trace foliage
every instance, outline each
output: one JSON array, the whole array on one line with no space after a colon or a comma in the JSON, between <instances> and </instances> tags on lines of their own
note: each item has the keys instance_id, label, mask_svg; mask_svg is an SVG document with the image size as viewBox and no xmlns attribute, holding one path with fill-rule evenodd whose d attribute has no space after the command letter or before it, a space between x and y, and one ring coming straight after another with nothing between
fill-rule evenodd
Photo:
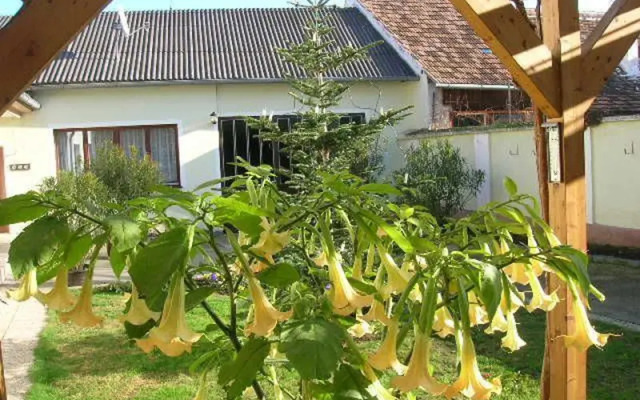
<instances>
[{"instance_id":1,"label":"foliage","mask_svg":"<svg viewBox=\"0 0 640 400\"><path fill-rule=\"evenodd\" d=\"M484 171L473 169L461 154L460 150L447 141L434 141L424 140L416 147L409 148L405 154L406 166L395 173L396 180L404 189L404 199L408 204L424 206L433 215L441 221L448 217L453 217L463 210L466 203L477 195L485 179Z\"/></svg>"},{"instance_id":2,"label":"foliage","mask_svg":"<svg viewBox=\"0 0 640 400\"><path fill-rule=\"evenodd\" d=\"M325 10L328 0L310 1L308 7L314 16L306 28L304 41L278 51L281 56L298 74L287 76L292 88L291 95L303 108L297 114L298 120L290 132L280 130L266 114L259 120L251 120L252 125L259 129L263 138L279 142L284 153L288 155L293 173L291 184L298 187L304 186L311 180L316 180L320 172L335 172L345 170L364 178L371 178L380 172L382 163L380 134L385 127L395 124L405 117L409 107L396 110L380 110L378 115L363 123L340 121L346 116L332 110L340 105L350 89L350 83L339 81L333 78L351 64L369 57L369 51L380 43L360 48L351 47L339 48L333 38L335 29L331 25Z\"/></svg>"},{"instance_id":3,"label":"foliage","mask_svg":"<svg viewBox=\"0 0 640 400\"><path fill-rule=\"evenodd\" d=\"M129 154L117 146L107 144L98 149L96 157L92 159L89 171L95 175L108 189L112 202L120 204L133 199L151 194L156 186L163 182L163 177L157 165L148 157L141 155L136 147L131 147Z\"/></svg>"}]
</instances>

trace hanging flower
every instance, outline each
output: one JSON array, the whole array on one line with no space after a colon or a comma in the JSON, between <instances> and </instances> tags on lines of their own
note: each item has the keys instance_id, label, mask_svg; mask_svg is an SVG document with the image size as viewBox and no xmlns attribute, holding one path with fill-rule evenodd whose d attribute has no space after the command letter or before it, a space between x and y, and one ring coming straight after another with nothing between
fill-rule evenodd
<instances>
[{"instance_id":1,"label":"hanging flower","mask_svg":"<svg viewBox=\"0 0 640 400\"><path fill-rule=\"evenodd\" d=\"M512 352L516 351L526 345L526 341L522 340L518 333L515 319L514 314L511 312L506 315L507 323L507 334L503 337L501 342L503 347L508 349Z\"/></svg>"},{"instance_id":2,"label":"hanging flower","mask_svg":"<svg viewBox=\"0 0 640 400\"><path fill-rule=\"evenodd\" d=\"M270 264L274 264L275 263L273 257L268 254L264 256L267 262L265 262L262 260L257 259L252 263L250 267L253 273L259 273L269 268Z\"/></svg>"},{"instance_id":3,"label":"hanging flower","mask_svg":"<svg viewBox=\"0 0 640 400\"><path fill-rule=\"evenodd\" d=\"M279 252L288 244L290 236L290 232L286 232L278 233L273 231L273 227L269 222L267 218L263 217L260 225L265 229L261 233L258 242L252 249L258 254L264 256L271 256Z\"/></svg>"},{"instance_id":4,"label":"hanging flower","mask_svg":"<svg viewBox=\"0 0 640 400\"><path fill-rule=\"evenodd\" d=\"M511 282L516 283L523 285L529 285L529 277L527 273L528 269L532 267L522 263L514 263L504 268L504 272L506 273L509 278Z\"/></svg>"},{"instance_id":5,"label":"hanging flower","mask_svg":"<svg viewBox=\"0 0 640 400\"><path fill-rule=\"evenodd\" d=\"M367 388L368 393L373 396L374 399L379 400L397 400L382 384L379 380L377 376L369 364L365 363L363 367L364 376L371 382Z\"/></svg>"},{"instance_id":6,"label":"hanging flower","mask_svg":"<svg viewBox=\"0 0 640 400\"><path fill-rule=\"evenodd\" d=\"M490 322L489 321L487 312L476 296L475 292L471 291L468 295L469 305L469 316L472 327Z\"/></svg>"},{"instance_id":7,"label":"hanging flower","mask_svg":"<svg viewBox=\"0 0 640 400\"><path fill-rule=\"evenodd\" d=\"M161 313L151 311L148 307L144 299L140 299L135 285L133 285L131 294L129 310L126 315L123 315L119 318L121 322L127 322L133 325L139 326L144 324L151 320L157 321L160 317Z\"/></svg>"},{"instance_id":8,"label":"hanging flower","mask_svg":"<svg viewBox=\"0 0 640 400\"><path fill-rule=\"evenodd\" d=\"M92 281L93 271L94 270L90 269L84 281L80 295L73 309L59 314L60 321L64 323L71 322L78 326L85 328L89 328L101 325L103 321L102 317L97 316L93 313L92 306L93 285Z\"/></svg>"},{"instance_id":9,"label":"hanging flower","mask_svg":"<svg viewBox=\"0 0 640 400\"><path fill-rule=\"evenodd\" d=\"M437 309L434 316L434 322L432 328L440 338L445 338L450 335L455 335L455 324L452 316L446 305ZM442 296L438 294L437 300L438 304L442 302Z\"/></svg>"},{"instance_id":10,"label":"hanging flower","mask_svg":"<svg viewBox=\"0 0 640 400\"><path fill-rule=\"evenodd\" d=\"M405 373L403 376L394 377L390 384L404 393L420 388L435 396L442 395L447 389L447 385L441 383L435 380L430 372L430 353L431 343L429 334L422 332L416 326L415 335L414 346L410 361Z\"/></svg>"},{"instance_id":11,"label":"hanging flower","mask_svg":"<svg viewBox=\"0 0 640 400\"><path fill-rule=\"evenodd\" d=\"M477 362L475 348L469 332L460 330L456 334L458 348L460 352L460 377L445 391L445 395L449 400L459 394L475 400L487 400L491 398L492 393L499 395L501 392L501 383L499 378L495 378L490 382L485 379L480 372Z\"/></svg>"},{"instance_id":12,"label":"hanging flower","mask_svg":"<svg viewBox=\"0 0 640 400\"><path fill-rule=\"evenodd\" d=\"M50 292L46 293L39 292L36 298L42 303L48 306L49 309L57 311L63 311L68 309L76 303L75 297L69 292L68 285L68 272L66 268L61 267L58 271L53 289Z\"/></svg>"},{"instance_id":13,"label":"hanging flower","mask_svg":"<svg viewBox=\"0 0 640 400\"><path fill-rule=\"evenodd\" d=\"M362 256L361 254L357 254L354 260L354 264L352 272L352 278L362 282L363 279L363 261Z\"/></svg>"},{"instance_id":14,"label":"hanging flower","mask_svg":"<svg viewBox=\"0 0 640 400\"><path fill-rule=\"evenodd\" d=\"M286 312L280 312L271 304L264 292L258 280L254 277L248 277L250 293L254 307L254 320L244 329L247 336L251 334L264 337L268 336L272 333L278 322L284 321L288 319L292 316L292 311Z\"/></svg>"},{"instance_id":15,"label":"hanging flower","mask_svg":"<svg viewBox=\"0 0 640 400\"><path fill-rule=\"evenodd\" d=\"M208 393L209 395L208 384L207 373L204 373L201 377L200 379L198 391L195 396L194 400L206 400L209 398Z\"/></svg>"},{"instance_id":16,"label":"hanging flower","mask_svg":"<svg viewBox=\"0 0 640 400\"><path fill-rule=\"evenodd\" d=\"M37 273L36 269L32 267L22 278L21 283L17 289L9 291L7 292L8 297L16 301L22 302L38 295Z\"/></svg>"},{"instance_id":17,"label":"hanging flower","mask_svg":"<svg viewBox=\"0 0 640 400\"><path fill-rule=\"evenodd\" d=\"M369 246L367 253L366 266L365 271L365 275L369 275L373 273L373 269L375 264L375 256L376 258L375 246L372 242Z\"/></svg>"},{"instance_id":18,"label":"hanging flower","mask_svg":"<svg viewBox=\"0 0 640 400\"><path fill-rule=\"evenodd\" d=\"M545 291L537 278L532 271L529 272L530 278L530 285L532 293L531 301L527 304L526 308L530 313L538 309L548 312L552 310L558 303L559 299L555 291L549 295Z\"/></svg>"},{"instance_id":19,"label":"hanging flower","mask_svg":"<svg viewBox=\"0 0 640 400\"><path fill-rule=\"evenodd\" d=\"M363 316L357 316L356 319L357 322L348 329L348 333L355 338L360 339L369 334L372 334L374 331L373 327L365 320L364 321Z\"/></svg>"},{"instance_id":20,"label":"hanging flower","mask_svg":"<svg viewBox=\"0 0 640 400\"><path fill-rule=\"evenodd\" d=\"M573 301L572 308L575 321L575 332L571 335L564 336L565 345L568 347L573 347L580 351L586 351L593 345L599 348L603 347L607 342L610 336L616 336L611 334L601 334L596 331L591 324L588 318L586 306L575 288L574 283L570 282L569 284L573 294Z\"/></svg>"},{"instance_id":21,"label":"hanging flower","mask_svg":"<svg viewBox=\"0 0 640 400\"><path fill-rule=\"evenodd\" d=\"M326 252L322 251L317 257L313 259L314 264L319 267L324 267L329 265L329 261Z\"/></svg>"},{"instance_id":22,"label":"hanging flower","mask_svg":"<svg viewBox=\"0 0 640 400\"><path fill-rule=\"evenodd\" d=\"M389 323L386 336L380 347L376 353L368 357L369 364L377 370L384 371L392 367L397 374L403 374L407 368L397 359L397 340L399 328L398 320L393 320Z\"/></svg>"},{"instance_id":23,"label":"hanging flower","mask_svg":"<svg viewBox=\"0 0 640 400\"><path fill-rule=\"evenodd\" d=\"M379 256L386 271L388 276L388 292L393 293L401 293L406 289L411 278L411 274L409 272L403 271L399 268L389 253L381 247L378 247Z\"/></svg>"},{"instance_id":24,"label":"hanging flower","mask_svg":"<svg viewBox=\"0 0 640 400\"><path fill-rule=\"evenodd\" d=\"M159 326L152 328L147 338L137 340L137 344L144 352L149 353L156 347L166 355L172 357L176 357L181 355L185 352L191 352L193 343L197 342L202 335L192 331L187 324L185 312L185 300L186 294L184 280L181 275L176 274L173 279L167 298L165 302Z\"/></svg>"},{"instance_id":25,"label":"hanging flower","mask_svg":"<svg viewBox=\"0 0 640 400\"><path fill-rule=\"evenodd\" d=\"M489 326L485 329L485 333L489 334L493 334L496 332L506 332L508 328L508 324L504 312L502 311L502 307L498 307L494 316Z\"/></svg>"},{"instance_id":26,"label":"hanging flower","mask_svg":"<svg viewBox=\"0 0 640 400\"><path fill-rule=\"evenodd\" d=\"M372 305L373 300L373 296L369 295L364 296L357 293L355 289L350 284L343 269L338 260L338 258L335 254L329 257L329 277L331 281L331 288L328 295L329 299L333 306L334 310L337 314L345 316L352 314L355 310Z\"/></svg>"},{"instance_id":27,"label":"hanging flower","mask_svg":"<svg viewBox=\"0 0 640 400\"><path fill-rule=\"evenodd\" d=\"M383 324L388 326L391 320L387 315L385 309L385 305L374 298L372 305L369 310L362 318L364 320L368 322L377 321Z\"/></svg>"}]
</instances>

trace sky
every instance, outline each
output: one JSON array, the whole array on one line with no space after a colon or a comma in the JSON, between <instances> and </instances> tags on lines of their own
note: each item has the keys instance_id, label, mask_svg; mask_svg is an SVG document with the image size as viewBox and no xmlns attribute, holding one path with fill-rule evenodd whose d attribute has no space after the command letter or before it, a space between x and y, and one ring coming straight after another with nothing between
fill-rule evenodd
<instances>
[{"instance_id":1,"label":"sky","mask_svg":"<svg viewBox=\"0 0 640 400\"><path fill-rule=\"evenodd\" d=\"M170 7L177 8L226 8L249 7L284 7L289 5L289 0L114 0L108 9L113 10L121 6L125 9L133 10L148 9L165 9ZM579 0L581 9L591 11L604 11L610 3L610 0ZM0 15L13 15L20 7L22 0L0 0ZM537 0L525 0L528 6L534 7ZM332 0L334 4L343 5L345 0Z\"/></svg>"}]
</instances>

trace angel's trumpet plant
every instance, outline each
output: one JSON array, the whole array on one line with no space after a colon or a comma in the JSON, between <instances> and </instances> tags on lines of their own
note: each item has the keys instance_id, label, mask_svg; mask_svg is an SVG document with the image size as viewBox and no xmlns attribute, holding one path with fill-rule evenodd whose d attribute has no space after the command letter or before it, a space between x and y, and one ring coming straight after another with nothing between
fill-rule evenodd
<instances>
[{"instance_id":1,"label":"angel's trumpet plant","mask_svg":"<svg viewBox=\"0 0 640 400\"><path fill-rule=\"evenodd\" d=\"M160 322L158 326L151 329L147 338L137 340L137 344L144 352L149 353L156 347L167 356L176 357L181 355L186 352L191 352L193 343L197 342L202 335L192 331L187 324L185 312L185 298L186 296L184 278L180 273L175 273L167 298L165 302Z\"/></svg>"},{"instance_id":2,"label":"angel's trumpet plant","mask_svg":"<svg viewBox=\"0 0 640 400\"><path fill-rule=\"evenodd\" d=\"M32 297L37 296L38 292L37 276L37 272L34 267L23 276L20 284L18 288L7 292L8 297L16 301L22 302L28 300Z\"/></svg>"},{"instance_id":3,"label":"angel's trumpet plant","mask_svg":"<svg viewBox=\"0 0 640 400\"><path fill-rule=\"evenodd\" d=\"M401 375L405 372L406 368L397 358L397 343L399 328L399 324L397 320L392 320L388 325L388 329L385 338L377 352L370 356L368 359L369 364L377 370L384 371L392 367L396 373Z\"/></svg>"},{"instance_id":4,"label":"angel's trumpet plant","mask_svg":"<svg viewBox=\"0 0 640 400\"><path fill-rule=\"evenodd\" d=\"M572 306L575 322L575 332L571 335L564 336L565 346L572 347L580 351L587 351L592 345L600 348L607 344L608 338L615 335L609 334L601 334L596 331L591 324L588 318L586 306L577 290L573 281L568 282L573 298Z\"/></svg>"},{"instance_id":5,"label":"angel's trumpet plant","mask_svg":"<svg viewBox=\"0 0 640 400\"><path fill-rule=\"evenodd\" d=\"M517 325L515 320L514 313L510 312L506 315L507 323L507 330L506 335L502 338L501 343L504 348L508 349L512 352L516 351L526 345L526 343L519 335L517 329Z\"/></svg>"},{"instance_id":6,"label":"angel's trumpet plant","mask_svg":"<svg viewBox=\"0 0 640 400\"><path fill-rule=\"evenodd\" d=\"M503 311L502 307L498 307L490 324L485 330L485 333L489 334L493 334L496 332L506 332L508 328L507 320Z\"/></svg>"},{"instance_id":7,"label":"angel's trumpet plant","mask_svg":"<svg viewBox=\"0 0 640 400\"><path fill-rule=\"evenodd\" d=\"M280 232L282 233L275 232L274 226L267 220L269 219L263 217L260 225L262 226L263 230L260 235L258 242L251 249L258 254L264 256L272 256L278 253L288 244L290 236L290 232Z\"/></svg>"},{"instance_id":8,"label":"angel's trumpet plant","mask_svg":"<svg viewBox=\"0 0 640 400\"><path fill-rule=\"evenodd\" d=\"M397 400L383 385L379 380L377 376L369 364L365 363L363 367L363 371L365 376L370 382L367 388L367 392L377 400Z\"/></svg>"},{"instance_id":9,"label":"angel's trumpet plant","mask_svg":"<svg viewBox=\"0 0 640 400\"><path fill-rule=\"evenodd\" d=\"M36 298L42 303L48 306L49 309L57 311L66 311L76 303L76 298L69 292L68 285L68 272L66 268L60 267L58 271L53 289L47 293L39 292Z\"/></svg>"},{"instance_id":10,"label":"angel's trumpet plant","mask_svg":"<svg viewBox=\"0 0 640 400\"><path fill-rule=\"evenodd\" d=\"M380 322L384 325L388 325L391 320L388 316L385 308L385 304L381 302L374 298L371 306L369 310L362 318L364 320L369 322L376 321ZM374 283L375 287L380 293L382 289L385 272L384 268L380 268L377 273Z\"/></svg>"},{"instance_id":11,"label":"angel's trumpet plant","mask_svg":"<svg viewBox=\"0 0 640 400\"><path fill-rule=\"evenodd\" d=\"M460 374L458 378L445 392L445 396L450 399L460 394L466 397L476 400L487 400L491 398L492 394L501 394L501 383L499 378L495 378L490 382L485 379L480 372L476 356L475 348L468 328L460 328L456 334L457 346L460 352Z\"/></svg>"},{"instance_id":12,"label":"angel's trumpet plant","mask_svg":"<svg viewBox=\"0 0 640 400\"><path fill-rule=\"evenodd\" d=\"M245 329L245 335L251 334L264 337L271 335L277 324L288 319L292 316L292 311L286 312L278 311L271 303L268 299L258 280L253 276L248 276L249 291L254 305L253 320Z\"/></svg>"},{"instance_id":13,"label":"angel's trumpet plant","mask_svg":"<svg viewBox=\"0 0 640 400\"><path fill-rule=\"evenodd\" d=\"M139 326L145 324L151 320L157 321L162 313L151 311L148 307L144 299L140 298L136 287L133 284L130 300L130 304L128 312L120 317L120 322L127 322L133 325Z\"/></svg>"},{"instance_id":14,"label":"angel's trumpet plant","mask_svg":"<svg viewBox=\"0 0 640 400\"><path fill-rule=\"evenodd\" d=\"M489 322L488 313L478 299L474 292L470 292L468 296L469 296L469 315L470 321L472 326L475 326L485 324Z\"/></svg>"},{"instance_id":15,"label":"angel's trumpet plant","mask_svg":"<svg viewBox=\"0 0 640 400\"><path fill-rule=\"evenodd\" d=\"M204 373L201 377L199 381L199 387L195 397L194 396L194 400L206 400L210 397L209 396L207 373Z\"/></svg>"},{"instance_id":16,"label":"angel's trumpet plant","mask_svg":"<svg viewBox=\"0 0 640 400\"><path fill-rule=\"evenodd\" d=\"M355 338L360 339L369 334L372 334L374 331L373 327L365 320L363 315L358 311L356 314L356 324L352 325L348 330L348 332L351 336Z\"/></svg>"},{"instance_id":17,"label":"angel's trumpet plant","mask_svg":"<svg viewBox=\"0 0 640 400\"><path fill-rule=\"evenodd\" d=\"M548 312L552 310L558 303L559 299L556 292L549 294L546 293L533 271L528 272L530 280L530 285L532 293L532 297L530 301L526 306L527 311L532 312L538 309Z\"/></svg>"},{"instance_id":18,"label":"angel's trumpet plant","mask_svg":"<svg viewBox=\"0 0 640 400\"><path fill-rule=\"evenodd\" d=\"M434 317L433 329L439 337L444 338L450 335L455 335L455 324L452 316L446 305L436 310ZM438 293L437 299L438 303L442 303L442 296Z\"/></svg>"},{"instance_id":19,"label":"angel's trumpet plant","mask_svg":"<svg viewBox=\"0 0 640 400\"><path fill-rule=\"evenodd\" d=\"M95 259L90 266L83 284L80 295L74 307L70 311L61 313L59 315L60 321L64 323L71 322L80 327L87 328L95 327L101 325L104 319L101 317L94 314L92 307L93 284L92 280L95 266Z\"/></svg>"}]
</instances>

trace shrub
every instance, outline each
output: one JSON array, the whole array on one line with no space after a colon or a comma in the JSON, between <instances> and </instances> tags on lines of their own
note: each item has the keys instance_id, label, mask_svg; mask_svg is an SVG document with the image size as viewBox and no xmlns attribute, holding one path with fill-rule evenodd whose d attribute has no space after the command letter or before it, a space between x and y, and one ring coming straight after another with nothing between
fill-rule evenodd
<instances>
[{"instance_id":1,"label":"shrub","mask_svg":"<svg viewBox=\"0 0 640 400\"><path fill-rule=\"evenodd\" d=\"M129 200L149 195L155 187L163 182L163 177L156 163L147 157L142 157L136 148L132 146L129 156L124 150L113 145L106 145L99 149L96 158L92 160L90 170L108 189L110 195L115 203L122 204Z\"/></svg>"},{"instance_id":2,"label":"shrub","mask_svg":"<svg viewBox=\"0 0 640 400\"><path fill-rule=\"evenodd\" d=\"M461 154L460 150L444 139L437 141L424 141L417 147L412 147L405 153L406 163L404 168L396 172L396 180L404 189L405 201L411 204L424 206L440 221L454 216L463 210L465 204L471 199L477 195L485 179L485 171L473 169Z\"/></svg>"}]
</instances>

